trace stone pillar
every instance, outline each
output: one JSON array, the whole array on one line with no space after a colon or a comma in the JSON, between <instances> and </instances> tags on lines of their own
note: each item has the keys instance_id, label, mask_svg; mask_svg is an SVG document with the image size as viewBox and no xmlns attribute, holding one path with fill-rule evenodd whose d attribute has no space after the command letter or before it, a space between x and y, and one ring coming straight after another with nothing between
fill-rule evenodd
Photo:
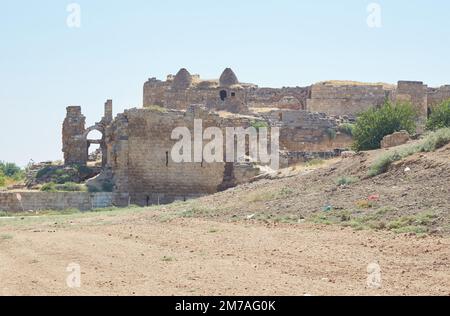
<instances>
[{"instance_id":1,"label":"stone pillar","mask_svg":"<svg viewBox=\"0 0 450 316\"><path fill-rule=\"evenodd\" d=\"M112 100L107 100L104 106L104 119L103 117L104 122L108 124L112 122L113 118L113 105Z\"/></svg>"},{"instance_id":2,"label":"stone pillar","mask_svg":"<svg viewBox=\"0 0 450 316\"><path fill-rule=\"evenodd\" d=\"M80 106L69 106L67 109L67 114L63 124L62 134L64 161L66 165L71 165L76 164L83 165L87 165L88 156L87 141L84 135L85 131L85 122L86 118L82 115Z\"/></svg>"}]
</instances>

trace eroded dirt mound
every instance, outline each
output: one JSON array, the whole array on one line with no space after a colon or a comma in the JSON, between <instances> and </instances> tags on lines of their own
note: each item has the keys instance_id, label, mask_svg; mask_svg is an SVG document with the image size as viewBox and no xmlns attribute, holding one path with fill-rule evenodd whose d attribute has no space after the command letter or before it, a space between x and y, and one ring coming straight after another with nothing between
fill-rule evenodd
<instances>
[{"instance_id":1,"label":"eroded dirt mound","mask_svg":"<svg viewBox=\"0 0 450 316\"><path fill-rule=\"evenodd\" d=\"M415 154L391 165L386 173L373 177L368 176L369 169L379 157L393 151L402 149L401 147L360 153L353 157L339 160L334 164L281 179L273 180L263 180L236 188L198 200L195 204L199 206L198 215L232 219L244 218L290 222L301 222L304 218L328 224L335 222L357 228L391 229L398 232L427 233L450 233L450 145L435 152Z\"/></svg>"}]
</instances>

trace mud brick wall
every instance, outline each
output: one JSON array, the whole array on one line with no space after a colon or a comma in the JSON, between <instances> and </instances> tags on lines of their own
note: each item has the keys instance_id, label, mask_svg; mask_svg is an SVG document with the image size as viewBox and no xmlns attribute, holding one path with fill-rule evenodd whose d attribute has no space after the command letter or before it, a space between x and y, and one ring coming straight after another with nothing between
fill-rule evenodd
<instances>
[{"instance_id":1,"label":"mud brick wall","mask_svg":"<svg viewBox=\"0 0 450 316\"><path fill-rule=\"evenodd\" d=\"M307 110L314 112L321 112L333 116L356 116L360 113L373 107L382 105L386 98L387 94L382 85L336 85L319 83L312 86L311 91L311 98L307 102Z\"/></svg>"},{"instance_id":2,"label":"mud brick wall","mask_svg":"<svg viewBox=\"0 0 450 316\"><path fill-rule=\"evenodd\" d=\"M108 207L112 205L113 195L112 193L99 193L77 192L5 192L0 194L0 210L11 212L22 212L23 210L27 211L54 210L77 209L83 211L91 210L91 209ZM21 194L22 199L21 203L17 198L17 194Z\"/></svg>"}]
</instances>

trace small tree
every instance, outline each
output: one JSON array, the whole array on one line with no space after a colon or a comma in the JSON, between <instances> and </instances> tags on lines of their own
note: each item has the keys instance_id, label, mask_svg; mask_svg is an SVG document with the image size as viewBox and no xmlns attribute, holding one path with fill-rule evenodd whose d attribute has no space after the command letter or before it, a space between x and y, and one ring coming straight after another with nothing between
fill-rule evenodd
<instances>
[{"instance_id":1,"label":"small tree","mask_svg":"<svg viewBox=\"0 0 450 316\"><path fill-rule=\"evenodd\" d=\"M0 168L0 187L1 187L5 186L6 182L6 179L4 175L2 170Z\"/></svg>"},{"instance_id":2,"label":"small tree","mask_svg":"<svg viewBox=\"0 0 450 316\"><path fill-rule=\"evenodd\" d=\"M8 163L0 162L0 170L3 172L4 176L18 180L19 179L23 177L24 173L24 172L20 167L13 163Z\"/></svg>"},{"instance_id":3,"label":"small tree","mask_svg":"<svg viewBox=\"0 0 450 316\"><path fill-rule=\"evenodd\" d=\"M450 99L448 100L443 102L433 110L427 122L427 129L432 130L436 130L441 128L450 127Z\"/></svg>"},{"instance_id":4,"label":"small tree","mask_svg":"<svg viewBox=\"0 0 450 316\"><path fill-rule=\"evenodd\" d=\"M391 104L390 102L386 102L381 108L372 108L360 115L357 120L353 130L354 142L353 147L356 151L377 149L380 148L380 143L384 137L398 131L405 130L410 133L414 133L416 128L416 113L412 106L406 103L402 104Z\"/></svg>"}]
</instances>

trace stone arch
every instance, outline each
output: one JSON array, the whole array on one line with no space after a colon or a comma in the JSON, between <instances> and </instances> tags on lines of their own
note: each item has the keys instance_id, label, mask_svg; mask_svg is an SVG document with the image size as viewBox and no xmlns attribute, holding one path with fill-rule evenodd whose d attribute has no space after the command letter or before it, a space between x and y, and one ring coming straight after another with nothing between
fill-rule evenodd
<instances>
[{"instance_id":1,"label":"stone arch","mask_svg":"<svg viewBox=\"0 0 450 316\"><path fill-rule=\"evenodd\" d=\"M102 153L102 164L103 168L106 164L107 160L107 150L105 138L105 131L103 127L98 125L94 125L86 129L83 135L83 136L86 141L87 146L86 147L86 155L88 158L89 154L89 149L91 145L98 144ZM100 133L101 137L97 137L93 139L89 139L88 137L92 132L96 132Z\"/></svg>"}]
</instances>

